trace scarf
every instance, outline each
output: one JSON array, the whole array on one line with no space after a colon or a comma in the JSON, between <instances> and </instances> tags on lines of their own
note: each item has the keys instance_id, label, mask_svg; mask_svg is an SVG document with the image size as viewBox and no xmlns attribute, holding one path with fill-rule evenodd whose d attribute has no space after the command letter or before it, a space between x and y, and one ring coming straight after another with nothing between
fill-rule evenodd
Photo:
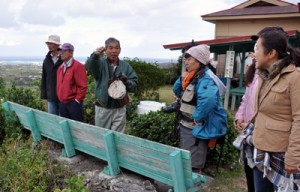
<instances>
[{"instance_id":1,"label":"scarf","mask_svg":"<svg viewBox=\"0 0 300 192\"><path fill-rule=\"evenodd\" d=\"M184 78L182 81L182 89L185 90L185 89L188 85L193 77L197 71L197 70L198 69L194 70L188 73L189 74L185 77Z\"/></svg>"}]
</instances>

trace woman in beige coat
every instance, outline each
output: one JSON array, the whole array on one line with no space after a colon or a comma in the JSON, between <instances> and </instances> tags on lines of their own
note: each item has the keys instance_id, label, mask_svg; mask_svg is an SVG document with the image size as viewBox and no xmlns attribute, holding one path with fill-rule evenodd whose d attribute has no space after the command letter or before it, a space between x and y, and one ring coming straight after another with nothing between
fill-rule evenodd
<instances>
[{"instance_id":1,"label":"woman in beige coat","mask_svg":"<svg viewBox=\"0 0 300 192\"><path fill-rule=\"evenodd\" d=\"M257 44L255 49L256 67L258 69L260 77L258 86L255 107L255 128L253 134L253 143L255 147L254 154L254 161L257 165L254 169L254 180L256 192L267 192L277 190L281 191L285 189L298 191L300 184L300 88L300 55L299 49L293 49L288 46L288 40L284 32L275 30L266 32L258 36Z\"/></svg>"}]
</instances>

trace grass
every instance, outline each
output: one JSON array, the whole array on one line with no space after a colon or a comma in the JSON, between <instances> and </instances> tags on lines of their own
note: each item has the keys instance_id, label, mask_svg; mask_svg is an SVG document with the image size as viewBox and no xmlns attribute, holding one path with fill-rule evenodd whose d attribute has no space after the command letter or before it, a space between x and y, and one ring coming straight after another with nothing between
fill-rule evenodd
<instances>
[{"instance_id":1,"label":"grass","mask_svg":"<svg viewBox=\"0 0 300 192\"><path fill-rule=\"evenodd\" d=\"M172 89L172 85L165 85L159 88L159 92L160 102L165 102L167 106L168 105L172 103L175 102L175 97Z\"/></svg>"},{"instance_id":2,"label":"grass","mask_svg":"<svg viewBox=\"0 0 300 192\"><path fill-rule=\"evenodd\" d=\"M219 173L218 171L217 173L213 167L214 170L209 170L209 172L213 172L214 178L212 182L201 191L204 192L240 192L247 191L246 180L245 175L243 169L243 165L240 165L240 164L231 169L229 168L219 168ZM172 85L165 85L160 88L159 91L160 102L164 102L168 105L174 102L175 100L174 95L172 89Z\"/></svg>"},{"instance_id":3,"label":"grass","mask_svg":"<svg viewBox=\"0 0 300 192\"><path fill-rule=\"evenodd\" d=\"M206 187L201 191L204 192L242 192L247 191L246 180L245 175L243 169L243 165L240 165L240 164L231 170L229 169L220 168L218 173L216 173L214 178L212 182Z\"/></svg>"}]
</instances>

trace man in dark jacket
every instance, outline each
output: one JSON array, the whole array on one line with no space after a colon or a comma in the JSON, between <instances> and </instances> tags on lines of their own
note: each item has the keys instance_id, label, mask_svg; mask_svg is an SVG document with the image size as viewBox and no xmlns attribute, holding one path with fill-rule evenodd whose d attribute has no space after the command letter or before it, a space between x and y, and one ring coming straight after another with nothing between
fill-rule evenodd
<instances>
[{"instance_id":1,"label":"man in dark jacket","mask_svg":"<svg viewBox=\"0 0 300 192\"><path fill-rule=\"evenodd\" d=\"M43 62L42 76L41 85L41 99L47 99L48 103L48 112L52 114L59 115L59 102L56 91L56 76L58 67L63 63L59 54L58 47L59 49L60 41L60 37L57 35L50 35L45 43L47 44L49 51L45 58Z\"/></svg>"}]
</instances>

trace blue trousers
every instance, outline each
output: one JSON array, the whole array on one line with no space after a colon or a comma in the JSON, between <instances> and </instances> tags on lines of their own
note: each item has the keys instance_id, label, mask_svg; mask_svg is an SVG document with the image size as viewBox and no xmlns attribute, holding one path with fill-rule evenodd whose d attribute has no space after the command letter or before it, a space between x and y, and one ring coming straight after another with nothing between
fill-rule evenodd
<instances>
[{"instance_id":1,"label":"blue trousers","mask_svg":"<svg viewBox=\"0 0 300 192\"><path fill-rule=\"evenodd\" d=\"M262 172L256 167L254 167L253 170L254 180L255 192L272 192L276 191L276 189L272 182L267 178L263 178L263 172Z\"/></svg>"},{"instance_id":2,"label":"blue trousers","mask_svg":"<svg viewBox=\"0 0 300 192\"><path fill-rule=\"evenodd\" d=\"M59 104L59 108L60 116L68 118L74 120L78 121L83 122L83 106L81 102L79 105L79 103L74 100L74 101L69 102L65 104L60 102Z\"/></svg>"},{"instance_id":3,"label":"blue trousers","mask_svg":"<svg viewBox=\"0 0 300 192\"><path fill-rule=\"evenodd\" d=\"M48 112L55 115L59 115L59 102L56 102L48 101Z\"/></svg>"}]
</instances>

